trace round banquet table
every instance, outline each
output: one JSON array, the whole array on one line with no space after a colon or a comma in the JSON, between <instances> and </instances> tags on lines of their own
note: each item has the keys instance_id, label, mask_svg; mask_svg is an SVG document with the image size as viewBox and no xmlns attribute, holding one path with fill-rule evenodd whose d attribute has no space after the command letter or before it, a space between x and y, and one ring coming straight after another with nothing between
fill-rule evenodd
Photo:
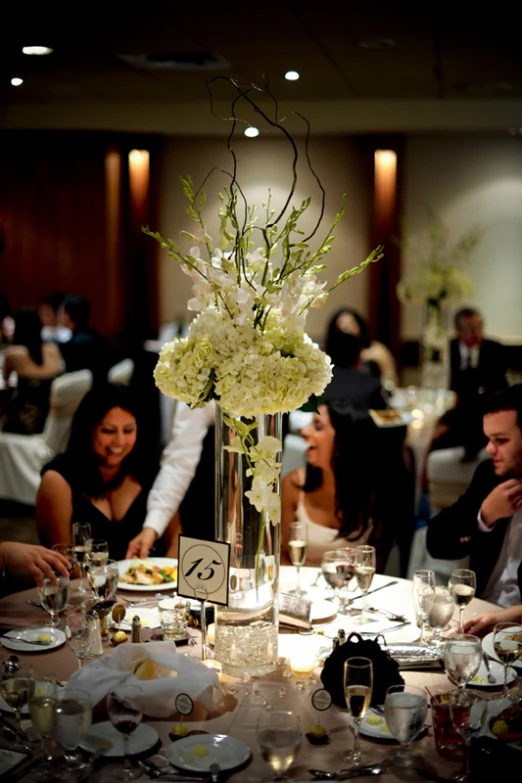
<instances>
[{"instance_id":1,"label":"round banquet table","mask_svg":"<svg viewBox=\"0 0 522 783\"><path fill-rule=\"evenodd\" d=\"M226 776L228 780L240 783L258 783L269 776L270 770L260 757L255 740L256 723L265 703L272 703L275 708L297 710L301 716L303 734L318 721L318 713L311 707L310 694L321 685L306 683L304 691L296 687L297 679L283 676L288 667L281 659L288 659L294 651L308 650L312 653L331 645L331 639L342 626L348 632L358 629L349 616L338 615L323 623L314 625L316 633L305 635L284 629L279 634L279 651L281 668L264 677L245 683L238 683L237 704L217 717L200 722L190 722L189 729L202 729L210 733L227 734L245 742L252 750L252 758L249 765ZM301 749L288 777L295 782L312 780L307 768L333 770L345 767L340 754L352 747L353 739L346 712L333 706L321 715L320 721L328 730L331 740L327 746L311 746L304 736ZM411 596L411 581L376 574L371 589L394 582L373 595L368 600L370 606L404 614L414 622L385 638L389 641L411 641L417 635ZM36 600L36 589L7 596L0 601L0 621L3 633L9 629L46 624L46 612L25 602L29 599ZM21 660L33 666L37 674L55 673L58 679L65 680L78 668L77 658L65 644L59 649L35 653L17 653ZM415 749L422 754L423 764L444 777L459 769L462 762L460 751L454 752L453 757L442 757L435 749L432 726L414 743ZM427 687L434 694L452 690L453 686L441 669L420 671L403 671L407 683ZM320 619L326 621L324 600L328 593L322 578L316 584L319 568L302 568L302 582ZM362 748L374 763L390 756L398 745L393 741L374 740L361 735ZM168 733L175 720L174 716L168 720L145 719L157 731L164 747L170 745ZM288 592L295 584L295 569L284 565L281 569L280 590ZM465 619L495 607L488 603L475 598L466 609ZM423 779L411 772L405 777L397 777L397 773L388 771L383 778L384 783L401 780L418 781ZM100 773L100 783L111 781L115 763L103 764ZM181 646L178 651L201 657L200 641L195 647ZM140 600L144 594L122 593L128 601ZM482 691L486 697L498 696L502 690L499 682L499 689ZM456 614L449 629L456 630ZM21 781L31 781L30 771ZM319 677L321 669L317 667L314 676ZM1 648L5 658L11 653ZM354 606L361 604L361 600L355 600ZM150 779L144 774L140 781ZM360 781L371 779L361 776ZM428 724L432 720L428 712ZM0 740L4 747L7 741ZM386 621L387 626L395 623Z\"/></svg>"}]
</instances>

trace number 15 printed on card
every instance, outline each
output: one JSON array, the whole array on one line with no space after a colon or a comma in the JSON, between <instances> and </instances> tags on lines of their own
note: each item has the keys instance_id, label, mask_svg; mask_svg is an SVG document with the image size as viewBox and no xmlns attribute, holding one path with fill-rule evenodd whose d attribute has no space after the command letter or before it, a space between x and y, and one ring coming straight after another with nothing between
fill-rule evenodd
<instances>
[{"instance_id":1,"label":"number 15 printed on card","mask_svg":"<svg viewBox=\"0 0 522 783\"><path fill-rule=\"evenodd\" d=\"M202 540L180 535L179 540L178 569L178 580L177 591L178 595L189 598L201 598L204 594L205 600L224 606L228 605L228 579L230 555L230 545L227 543Z\"/></svg>"}]
</instances>

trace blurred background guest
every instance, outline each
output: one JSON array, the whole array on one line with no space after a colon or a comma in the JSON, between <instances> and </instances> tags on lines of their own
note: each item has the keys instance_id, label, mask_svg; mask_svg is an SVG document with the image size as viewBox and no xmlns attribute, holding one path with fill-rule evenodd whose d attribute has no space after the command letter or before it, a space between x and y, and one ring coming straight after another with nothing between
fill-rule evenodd
<instances>
[{"instance_id":1,"label":"blurred background guest","mask_svg":"<svg viewBox=\"0 0 522 783\"><path fill-rule=\"evenodd\" d=\"M65 364L65 372L72 372L83 369L89 369L93 375L93 381L106 379L107 373L111 363L110 348L107 339L101 335L89 325L90 317L90 304L84 297L77 295L67 295L59 309L59 323L71 331L72 337L66 342L59 345Z\"/></svg>"},{"instance_id":2,"label":"blurred background guest","mask_svg":"<svg viewBox=\"0 0 522 783\"><path fill-rule=\"evenodd\" d=\"M14 321L11 315L11 311L8 298L5 293L0 291L0 346L4 345L11 342L14 329Z\"/></svg>"},{"instance_id":3,"label":"blurred background guest","mask_svg":"<svg viewBox=\"0 0 522 783\"><path fill-rule=\"evenodd\" d=\"M13 337L13 344L6 348L4 355L3 377L6 381L13 371L17 376L17 385L9 405L3 427L3 431L29 435L42 432L49 407L49 399L52 380L62 372L62 360L60 352L54 343L43 343L41 336L42 325L37 311L33 308L24 308L15 316L15 327Z\"/></svg>"},{"instance_id":4,"label":"blurred background guest","mask_svg":"<svg viewBox=\"0 0 522 783\"><path fill-rule=\"evenodd\" d=\"M337 400L341 398L354 407L362 410L375 409L383 409L387 407L382 391L380 378L362 371L360 358L361 346L360 338L352 334L339 331L328 340L326 350L331 359L334 366L332 380L323 393L323 399Z\"/></svg>"},{"instance_id":5,"label":"blurred background guest","mask_svg":"<svg viewBox=\"0 0 522 783\"><path fill-rule=\"evenodd\" d=\"M56 291L49 294L43 298L38 306L38 312L42 325L42 329L41 336L44 341L51 341L61 343L69 341L72 336L71 330L64 326L59 324L58 315L59 309L65 298L65 293Z\"/></svg>"}]
</instances>

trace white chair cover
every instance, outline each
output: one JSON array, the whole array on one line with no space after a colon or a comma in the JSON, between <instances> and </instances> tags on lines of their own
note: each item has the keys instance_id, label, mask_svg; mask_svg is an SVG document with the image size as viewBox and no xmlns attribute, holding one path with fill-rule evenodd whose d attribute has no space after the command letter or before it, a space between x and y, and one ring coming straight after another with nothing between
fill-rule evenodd
<instances>
[{"instance_id":1,"label":"white chair cover","mask_svg":"<svg viewBox=\"0 0 522 783\"><path fill-rule=\"evenodd\" d=\"M134 369L134 363L132 359L128 358L121 361L109 369L108 376L108 381L111 383L115 383L125 385L129 385Z\"/></svg>"}]
</instances>

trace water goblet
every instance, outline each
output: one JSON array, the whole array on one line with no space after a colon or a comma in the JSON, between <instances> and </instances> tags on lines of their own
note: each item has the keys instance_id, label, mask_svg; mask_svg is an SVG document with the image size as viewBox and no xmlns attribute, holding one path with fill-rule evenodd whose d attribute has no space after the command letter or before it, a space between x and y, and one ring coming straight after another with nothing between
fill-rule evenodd
<instances>
[{"instance_id":1,"label":"water goblet","mask_svg":"<svg viewBox=\"0 0 522 783\"><path fill-rule=\"evenodd\" d=\"M444 664L446 672L451 681L460 689L464 689L465 687L477 673L482 663L482 646L481 641L478 637L467 634L454 634L446 639L444 647Z\"/></svg>"},{"instance_id":2,"label":"water goblet","mask_svg":"<svg viewBox=\"0 0 522 783\"><path fill-rule=\"evenodd\" d=\"M373 580L376 568L376 552L375 547L367 545L356 546L355 553L355 574L357 579L357 583L359 588L363 594L362 607L362 612L360 616L359 622L365 621L367 610L367 594Z\"/></svg>"},{"instance_id":3,"label":"water goblet","mask_svg":"<svg viewBox=\"0 0 522 783\"><path fill-rule=\"evenodd\" d=\"M109 559L109 550L108 541L101 539L92 539L91 543L90 560L90 564L92 567L97 566L102 566L106 565Z\"/></svg>"},{"instance_id":4,"label":"water goblet","mask_svg":"<svg viewBox=\"0 0 522 783\"><path fill-rule=\"evenodd\" d=\"M33 679L33 671L31 667L25 666L19 666L16 671L10 673L0 681L0 689L2 697L15 714L16 726L16 735L14 744L10 745L10 749L24 753L31 752L31 749L26 742L24 736L21 726L21 710L27 704L31 680Z\"/></svg>"},{"instance_id":5,"label":"water goblet","mask_svg":"<svg viewBox=\"0 0 522 783\"><path fill-rule=\"evenodd\" d=\"M56 679L54 675L50 675L45 678L31 679L29 684L28 697L29 712L33 728L39 740L47 765L52 759L52 755L49 747L49 743L53 736L54 717L56 702Z\"/></svg>"},{"instance_id":6,"label":"water goblet","mask_svg":"<svg viewBox=\"0 0 522 783\"><path fill-rule=\"evenodd\" d=\"M296 568L297 573L296 588L289 592L300 597L307 593L301 587L301 567L306 561L308 539L307 524L302 522L292 522L289 526L288 551L291 562Z\"/></svg>"},{"instance_id":7,"label":"water goblet","mask_svg":"<svg viewBox=\"0 0 522 783\"><path fill-rule=\"evenodd\" d=\"M393 737L400 743L401 747L394 756L394 761L398 766L409 767L416 761L415 755L411 752L410 743L424 730L427 714L428 704L425 689L403 684L397 684L388 688L385 701L384 708L386 722Z\"/></svg>"},{"instance_id":8,"label":"water goblet","mask_svg":"<svg viewBox=\"0 0 522 783\"><path fill-rule=\"evenodd\" d=\"M122 684L112 689L107 696L107 708L110 720L114 727L123 735L124 749L124 758L123 769L115 774L115 776L126 781L142 776L142 771L132 766L129 756L129 738L131 733L136 730L142 719L143 713L143 692L139 686Z\"/></svg>"},{"instance_id":9,"label":"water goblet","mask_svg":"<svg viewBox=\"0 0 522 783\"><path fill-rule=\"evenodd\" d=\"M332 597L328 596L327 600L334 602L339 606L341 601L339 591L344 584L344 580L341 574L337 570L338 554L336 550L325 551L322 557L321 568L323 577L328 585L333 588L334 593Z\"/></svg>"},{"instance_id":10,"label":"water goblet","mask_svg":"<svg viewBox=\"0 0 522 783\"><path fill-rule=\"evenodd\" d=\"M421 623L421 644L426 644L425 635L425 625L428 620L435 596L435 573L431 570L422 569L414 572L413 579L413 597L414 607Z\"/></svg>"},{"instance_id":11,"label":"water goblet","mask_svg":"<svg viewBox=\"0 0 522 783\"><path fill-rule=\"evenodd\" d=\"M262 711L257 726L256 737L258 746L262 757L271 767L274 773L272 781L286 780L286 772L294 761L301 746L302 738L299 716L291 711L278 710Z\"/></svg>"},{"instance_id":12,"label":"water goblet","mask_svg":"<svg viewBox=\"0 0 522 783\"><path fill-rule=\"evenodd\" d=\"M43 576L40 586L38 588L38 595L41 605L51 615L50 625L55 628L59 623L58 615L66 609L68 605L70 582L69 578L60 574L56 574L57 585L47 576Z\"/></svg>"},{"instance_id":13,"label":"water goblet","mask_svg":"<svg viewBox=\"0 0 522 783\"><path fill-rule=\"evenodd\" d=\"M68 645L78 658L79 668L81 668L89 650L94 641L94 622L92 617L83 612L75 612L69 614L66 621L65 632Z\"/></svg>"},{"instance_id":14,"label":"water goblet","mask_svg":"<svg viewBox=\"0 0 522 783\"><path fill-rule=\"evenodd\" d=\"M476 586L476 576L474 571L467 569L457 569L451 572L448 584L451 594L452 594L459 609L459 633L464 633L463 618L464 611L466 607L475 596Z\"/></svg>"},{"instance_id":15,"label":"water goblet","mask_svg":"<svg viewBox=\"0 0 522 783\"><path fill-rule=\"evenodd\" d=\"M441 635L441 631L447 626L453 616L455 608L455 601L448 588L440 586L436 586L434 598L428 617L428 623L433 630L433 635L429 643L434 646L440 647L444 644L444 640Z\"/></svg>"},{"instance_id":16,"label":"water goblet","mask_svg":"<svg viewBox=\"0 0 522 783\"><path fill-rule=\"evenodd\" d=\"M105 600L113 598L117 591L118 586L119 574L118 565L116 561L112 560L107 560L106 564L102 565L89 565L89 581L93 591L99 600Z\"/></svg>"},{"instance_id":17,"label":"water goblet","mask_svg":"<svg viewBox=\"0 0 522 783\"><path fill-rule=\"evenodd\" d=\"M460 772L455 773L451 776L451 780L463 783L469 780L469 748L472 737L478 733L482 728L485 722L487 714L487 701L478 694L470 691L458 691L450 705L450 712L453 724L457 732L464 739L464 753L463 766Z\"/></svg>"},{"instance_id":18,"label":"water goblet","mask_svg":"<svg viewBox=\"0 0 522 783\"><path fill-rule=\"evenodd\" d=\"M85 574L89 563L89 558L92 544L91 529L91 524L76 522L72 524L72 532L73 550L75 561L79 565L80 571L80 583L78 589L78 593L85 595L91 594L91 590L84 585Z\"/></svg>"},{"instance_id":19,"label":"water goblet","mask_svg":"<svg viewBox=\"0 0 522 783\"><path fill-rule=\"evenodd\" d=\"M54 737L65 751L64 758L66 767L71 770L83 769L87 764L76 753L78 746L85 737L92 723L92 707L90 697L86 691L67 688L56 692L56 699L54 725Z\"/></svg>"},{"instance_id":20,"label":"water goblet","mask_svg":"<svg viewBox=\"0 0 522 783\"><path fill-rule=\"evenodd\" d=\"M503 696L508 697L509 693L507 685L507 679L509 666L519 659L522 653L522 625L507 622L504 622L494 625L494 637L493 641L495 653L504 666L504 677Z\"/></svg>"},{"instance_id":21,"label":"water goblet","mask_svg":"<svg viewBox=\"0 0 522 783\"><path fill-rule=\"evenodd\" d=\"M347 659L344 664L343 679L344 691L347 710L355 722L354 735L354 745L352 750L342 754L343 760L356 767L366 762L360 749L360 725L370 705L373 685L373 666L370 659L358 656Z\"/></svg>"}]
</instances>

